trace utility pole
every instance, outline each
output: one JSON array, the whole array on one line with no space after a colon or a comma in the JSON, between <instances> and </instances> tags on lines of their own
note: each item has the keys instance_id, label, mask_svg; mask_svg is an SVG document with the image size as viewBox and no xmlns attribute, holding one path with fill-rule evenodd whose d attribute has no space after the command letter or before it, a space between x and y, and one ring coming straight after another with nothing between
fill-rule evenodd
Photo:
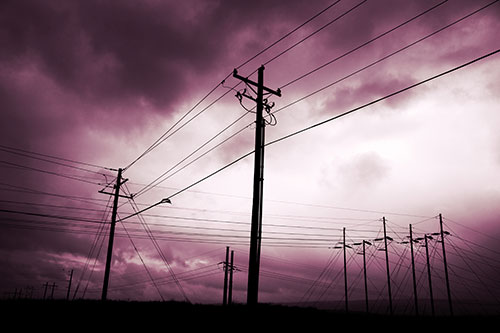
<instances>
[{"instance_id":1,"label":"utility pole","mask_svg":"<svg viewBox=\"0 0 500 333\"><path fill-rule=\"evenodd\" d=\"M69 282L67 291L66 300L68 301L69 299L71 287L73 274L73 269L71 269L70 274Z\"/></svg>"},{"instance_id":2,"label":"utility pole","mask_svg":"<svg viewBox=\"0 0 500 333\"><path fill-rule=\"evenodd\" d=\"M345 303L345 310L347 314L348 312L348 295L347 276L347 272L346 267L347 269L346 262L346 244L345 233L346 229L344 226L343 231L343 249L344 269L344 275Z\"/></svg>"},{"instance_id":3,"label":"utility pole","mask_svg":"<svg viewBox=\"0 0 500 333\"><path fill-rule=\"evenodd\" d=\"M371 245L371 243L365 240L364 239L362 243L363 249L363 265L364 279L365 299L365 305L366 313L369 313L369 302L368 297L367 278L366 259L366 244Z\"/></svg>"},{"instance_id":4,"label":"utility pole","mask_svg":"<svg viewBox=\"0 0 500 333\"><path fill-rule=\"evenodd\" d=\"M128 179L122 180L122 171L123 171L120 167L118 170L117 180L114 186L115 192L111 193L105 192L102 190L98 192L110 195L114 195L114 199L113 206L111 222L107 255L106 261L105 272L102 291L102 295L101 300L104 301L107 299L107 293L111 266L114 237L116 222L118 199L120 197L126 197L120 195L120 188Z\"/></svg>"},{"instance_id":5,"label":"utility pole","mask_svg":"<svg viewBox=\"0 0 500 333\"><path fill-rule=\"evenodd\" d=\"M265 120L263 116L264 104L264 92L278 96L282 96L280 90L275 91L264 86L264 65L258 69L258 83L247 78L240 76L235 68L233 76L249 86L253 86L257 88L257 97L255 98L245 94L242 95L256 102L256 119L255 142L254 176L253 181L253 194L252 213L250 243L248 279L247 300L247 305L256 305L258 302L258 294L260 262L261 237L262 231L262 207L263 185L264 159L265 131ZM270 105L266 105L266 109L270 109Z\"/></svg>"},{"instance_id":6,"label":"utility pole","mask_svg":"<svg viewBox=\"0 0 500 333\"><path fill-rule=\"evenodd\" d=\"M43 285L44 289L43 300L47 299L46 298L47 291L48 287L48 282L47 282Z\"/></svg>"},{"instance_id":7,"label":"utility pole","mask_svg":"<svg viewBox=\"0 0 500 333\"><path fill-rule=\"evenodd\" d=\"M228 305L231 305L232 303L232 298L233 280L234 262L234 250L231 250L230 265L229 285L228 298Z\"/></svg>"},{"instance_id":8,"label":"utility pole","mask_svg":"<svg viewBox=\"0 0 500 333\"><path fill-rule=\"evenodd\" d=\"M439 214L440 226L440 232L442 248L444 266L445 276L447 291L448 301L449 305L450 315L453 316L453 310L451 296L450 286L449 282L448 269L446 255L445 247L444 236L445 233L450 234L448 233L443 231L443 225L442 214Z\"/></svg>"},{"instance_id":9,"label":"utility pole","mask_svg":"<svg viewBox=\"0 0 500 333\"><path fill-rule=\"evenodd\" d=\"M387 235L386 232L386 220L384 216L383 218L383 228L384 234L385 252L386 260L387 280L388 289L389 303L389 307L390 315L393 315L392 298L391 288L390 279L389 257L388 254Z\"/></svg>"},{"instance_id":10,"label":"utility pole","mask_svg":"<svg viewBox=\"0 0 500 333\"><path fill-rule=\"evenodd\" d=\"M55 290L57 286L55 282L54 281L51 287L51 299L54 299L54 290Z\"/></svg>"},{"instance_id":11,"label":"utility pole","mask_svg":"<svg viewBox=\"0 0 500 333\"><path fill-rule=\"evenodd\" d=\"M229 260L229 246L226 247L226 252L225 261L223 266L224 270L224 278L223 297L223 306L226 306L227 304L228 288L228 280Z\"/></svg>"},{"instance_id":12,"label":"utility pole","mask_svg":"<svg viewBox=\"0 0 500 333\"><path fill-rule=\"evenodd\" d=\"M428 245L428 239L432 239L432 237L427 235L424 235L425 244L426 256L427 264L428 280L430 297L431 307L432 316L435 316L435 312L433 294L432 286L431 273L430 262L429 258Z\"/></svg>"},{"instance_id":13,"label":"utility pole","mask_svg":"<svg viewBox=\"0 0 500 333\"><path fill-rule=\"evenodd\" d=\"M412 226L410 223L409 228L410 235L409 238L410 242L411 258L412 267L413 285L414 296L415 308L415 312L416 316L419 316L418 302L417 291L416 281L415 266L414 258L413 241L414 243L412 232Z\"/></svg>"}]
</instances>

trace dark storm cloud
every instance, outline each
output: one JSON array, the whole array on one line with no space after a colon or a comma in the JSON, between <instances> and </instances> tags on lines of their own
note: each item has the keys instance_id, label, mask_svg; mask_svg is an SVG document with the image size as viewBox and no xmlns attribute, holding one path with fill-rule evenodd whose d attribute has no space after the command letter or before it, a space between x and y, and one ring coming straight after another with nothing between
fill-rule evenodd
<instances>
[{"instance_id":1,"label":"dark storm cloud","mask_svg":"<svg viewBox=\"0 0 500 333\"><path fill-rule=\"evenodd\" d=\"M233 60L241 61L239 49L246 49L246 41L234 39L238 32L250 28L256 36L272 30L271 17L289 21L293 16L278 15L282 8L279 1L238 2L190 1L180 5L176 2L96 1L4 1L0 15L2 59L3 64L16 63L21 59L38 64L46 75L63 87L97 102L131 100L142 98L157 108L163 108L173 104L180 96L185 95L191 80L205 81L205 75L209 74L229 72L235 64L227 64L227 52L237 50ZM288 4L292 12L303 6L300 1Z\"/></svg>"}]
</instances>

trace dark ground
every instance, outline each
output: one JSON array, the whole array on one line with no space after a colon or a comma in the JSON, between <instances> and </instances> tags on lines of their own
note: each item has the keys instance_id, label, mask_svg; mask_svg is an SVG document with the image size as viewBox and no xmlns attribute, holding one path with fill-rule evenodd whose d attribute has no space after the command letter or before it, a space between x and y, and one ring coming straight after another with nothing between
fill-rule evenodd
<instances>
[{"instance_id":1,"label":"dark ground","mask_svg":"<svg viewBox=\"0 0 500 333\"><path fill-rule=\"evenodd\" d=\"M429 317L421 317L374 315L355 313L348 314L316 309L263 304L253 308L242 305L234 305L230 307L224 307L217 305L204 305L175 302L76 301L11 300L1 300L0 318L3 326L9 328L3 332L33 329L46 329L69 332L73 330L81 331L128 330L174 332L208 329L215 329L225 331L277 331L289 330L310 332L327 331L360 332L366 330L406 332L420 330L431 331L444 328L447 333L450 329L475 328L487 328L498 327L500 316L491 316Z\"/></svg>"}]
</instances>

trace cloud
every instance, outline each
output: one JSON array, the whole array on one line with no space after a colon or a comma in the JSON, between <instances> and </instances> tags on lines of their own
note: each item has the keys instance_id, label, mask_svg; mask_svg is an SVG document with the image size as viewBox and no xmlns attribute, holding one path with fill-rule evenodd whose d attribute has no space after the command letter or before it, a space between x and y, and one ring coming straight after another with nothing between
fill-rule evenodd
<instances>
[{"instance_id":1,"label":"cloud","mask_svg":"<svg viewBox=\"0 0 500 333\"><path fill-rule=\"evenodd\" d=\"M411 77L407 76L397 77L390 75L379 74L362 79L340 87L333 90L329 98L325 103L324 112L331 114L340 113L344 112L390 94L417 82ZM383 102L391 108L400 110L412 95L412 92L406 92L401 95L390 98Z\"/></svg>"},{"instance_id":2,"label":"cloud","mask_svg":"<svg viewBox=\"0 0 500 333\"><path fill-rule=\"evenodd\" d=\"M373 186L384 181L390 174L390 167L387 162L378 154L374 152L368 152L357 155L338 167L339 177L348 184L345 188L364 188Z\"/></svg>"}]
</instances>

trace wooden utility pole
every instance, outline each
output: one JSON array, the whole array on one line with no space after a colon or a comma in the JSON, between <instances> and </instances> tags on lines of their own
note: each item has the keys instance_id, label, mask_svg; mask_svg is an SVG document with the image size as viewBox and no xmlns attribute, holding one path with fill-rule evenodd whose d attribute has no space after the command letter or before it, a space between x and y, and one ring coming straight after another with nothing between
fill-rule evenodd
<instances>
[{"instance_id":1,"label":"wooden utility pole","mask_svg":"<svg viewBox=\"0 0 500 333\"><path fill-rule=\"evenodd\" d=\"M446 255L445 247L444 234L448 234L449 233L443 231L443 223L442 214L439 214L440 228L440 232L442 248L445 276L447 291L450 315L453 316L453 311L451 295L449 279L447 262Z\"/></svg>"},{"instance_id":2,"label":"wooden utility pole","mask_svg":"<svg viewBox=\"0 0 500 333\"><path fill-rule=\"evenodd\" d=\"M425 244L426 256L427 268L428 276L429 296L430 294L431 310L432 316L436 315L435 314L435 310L434 303L432 286L431 271L429 255L428 246L428 239L432 239L432 237L427 235L424 235Z\"/></svg>"},{"instance_id":3,"label":"wooden utility pole","mask_svg":"<svg viewBox=\"0 0 500 333\"><path fill-rule=\"evenodd\" d=\"M51 299L54 299L54 292L57 287L57 285L54 281L53 284L51 286Z\"/></svg>"},{"instance_id":4,"label":"wooden utility pole","mask_svg":"<svg viewBox=\"0 0 500 333\"><path fill-rule=\"evenodd\" d=\"M227 246L226 249L225 261L223 265L224 271L224 277L223 296L223 306L226 306L227 304L228 290L228 280L229 260L229 246Z\"/></svg>"},{"instance_id":5,"label":"wooden utility pole","mask_svg":"<svg viewBox=\"0 0 500 333\"><path fill-rule=\"evenodd\" d=\"M278 96L282 96L280 90L275 91L264 86L264 65L258 69L258 82L255 82L245 77L239 76L236 69L233 71L233 77L237 78L249 86L253 86L257 88L257 95L256 99L246 94L242 95L256 102L256 115L254 172L253 185L253 194L252 213L250 243L248 279L247 300L247 305L256 305L258 302L258 294L260 262L261 239L262 229L262 208L264 161L265 130L265 120L263 116L264 104L264 92Z\"/></svg>"},{"instance_id":6,"label":"wooden utility pole","mask_svg":"<svg viewBox=\"0 0 500 333\"><path fill-rule=\"evenodd\" d=\"M390 315L393 315L392 298L391 288L390 277L390 271L389 262L388 249L387 240L388 238L386 232L386 220L384 216L383 218L383 227L384 235L385 251L386 261L387 281L388 291L389 303L389 307Z\"/></svg>"},{"instance_id":7,"label":"wooden utility pole","mask_svg":"<svg viewBox=\"0 0 500 333\"><path fill-rule=\"evenodd\" d=\"M232 303L232 295L233 281L234 263L234 250L231 250L230 265L229 283L228 300L228 305L231 305Z\"/></svg>"},{"instance_id":8,"label":"wooden utility pole","mask_svg":"<svg viewBox=\"0 0 500 333\"><path fill-rule=\"evenodd\" d=\"M67 291L66 300L68 301L69 299L71 287L73 274L73 268L72 270L71 268L70 275Z\"/></svg>"},{"instance_id":9,"label":"wooden utility pole","mask_svg":"<svg viewBox=\"0 0 500 333\"><path fill-rule=\"evenodd\" d=\"M102 295L101 300L105 301L107 298L107 293L110 273L110 269L112 260L112 256L114 237L116 222L117 211L118 203L118 198L123 197L130 198L128 197L120 195L120 188L128 179L122 180L122 169L119 167L116 184L114 186L115 192L113 193L104 192L103 190L98 192L110 195L114 195L111 223L109 236L109 240L106 260L104 280L103 282Z\"/></svg>"},{"instance_id":10,"label":"wooden utility pole","mask_svg":"<svg viewBox=\"0 0 500 333\"><path fill-rule=\"evenodd\" d=\"M345 233L346 229L344 226L343 231L343 249L344 269L344 279L345 299L345 311L348 312L348 294L347 275L346 256L346 244Z\"/></svg>"},{"instance_id":11,"label":"wooden utility pole","mask_svg":"<svg viewBox=\"0 0 500 333\"><path fill-rule=\"evenodd\" d=\"M414 243L412 231L412 226L410 223L409 228L410 235L409 238L411 254L412 271L413 283L414 298L415 308L415 312L416 316L419 316L418 302L417 291L416 279L415 266L414 258L413 241Z\"/></svg>"},{"instance_id":12,"label":"wooden utility pole","mask_svg":"<svg viewBox=\"0 0 500 333\"><path fill-rule=\"evenodd\" d=\"M47 291L49 283L47 282L43 285L44 289L43 300L44 300L46 299Z\"/></svg>"},{"instance_id":13,"label":"wooden utility pole","mask_svg":"<svg viewBox=\"0 0 500 333\"><path fill-rule=\"evenodd\" d=\"M365 300L365 305L366 313L369 313L369 302L368 297L367 278L366 259L366 244L371 245L371 243L365 240L364 239L362 243L363 253L363 264L364 280Z\"/></svg>"}]
</instances>

